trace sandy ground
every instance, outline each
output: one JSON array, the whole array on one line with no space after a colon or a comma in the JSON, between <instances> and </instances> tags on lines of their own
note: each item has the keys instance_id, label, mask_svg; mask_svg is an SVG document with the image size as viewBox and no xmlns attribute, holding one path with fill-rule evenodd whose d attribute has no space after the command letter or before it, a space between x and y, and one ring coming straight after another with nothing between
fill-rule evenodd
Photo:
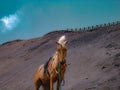
<instances>
[{"instance_id":1,"label":"sandy ground","mask_svg":"<svg viewBox=\"0 0 120 90\"><path fill-rule=\"evenodd\" d=\"M120 25L116 25L114 26L107 27L101 28L96 28L98 29L91 31L60 31L52 32L47 34L42 37L28 40L17 40L5 43L1 45L0 46L0 90L33 90L33 80L34 74L39 65L45 63L49 58L49 57L53 55L56 49L56 45L55 43L62 34L66 35L68 40L69 40L67 56L66 61L67 59L67 70L65 74L65 81L66 81L64 86L62 86L62 90L120 90ZM39 89L42 90L42 88Z\"/></svg>"}]
</instances>

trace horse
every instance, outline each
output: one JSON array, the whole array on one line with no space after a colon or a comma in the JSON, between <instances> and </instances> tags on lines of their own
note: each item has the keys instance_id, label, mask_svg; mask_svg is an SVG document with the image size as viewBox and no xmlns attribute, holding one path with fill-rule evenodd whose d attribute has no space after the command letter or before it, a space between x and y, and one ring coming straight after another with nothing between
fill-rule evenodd
<instances>
[{"instance_id":1,"label":"horse","mask_svg":"<svg viewBox=\"0 0 120 90\"><path fill-rule=\"evenodd\" d=\"M53 85L56 81L57 83L57 88L55 89L60 90L61 83L64 79L64 75L66 70L67 65L66 62L66 58L65 60L67 53L67 47L66 49L68 41L67 42L66 38L64 34L63 37L62 35L56 43L57 47L57 49L54 55L51 57L50 58L45 64L40 65L38 69L36 70L34 78L34 90L39 90L40 86L44 87L43 88L43 90L53 90Z\"/></svg>"}]
</instances>

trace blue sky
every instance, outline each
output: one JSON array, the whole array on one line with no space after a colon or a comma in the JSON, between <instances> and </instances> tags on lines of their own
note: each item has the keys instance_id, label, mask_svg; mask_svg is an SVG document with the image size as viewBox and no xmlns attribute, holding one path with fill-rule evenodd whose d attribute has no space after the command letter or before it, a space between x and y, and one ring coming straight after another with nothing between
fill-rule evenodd
<instances>
[{"instance_id":1,"label":"blue sky","mask_svg":"<svg viewBox=\"0 0 120 90\"><path fill-rule=\"evenodd\" d=\"M78 28L88 26L105 23L120 20L120 0L6 0L0 0L0 43L3 43L10 40L21 39L28 39L32 38L39 37L51 31L56 30L61 30L69 28Z\"/></svg>"}]
</instances>

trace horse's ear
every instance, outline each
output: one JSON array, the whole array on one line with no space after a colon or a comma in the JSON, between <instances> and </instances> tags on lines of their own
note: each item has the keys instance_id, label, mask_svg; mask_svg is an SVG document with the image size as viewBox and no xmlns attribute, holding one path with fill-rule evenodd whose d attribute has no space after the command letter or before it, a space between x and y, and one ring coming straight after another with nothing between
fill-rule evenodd
<instances>
[{"instance_id":1,"label":"horse's ear","mask_svg":"<svg viewBox=\"0 0 120 90\"><path fill-rule=\"evenodd\" d=\"M60 43L56 42L58 48L61 48L62 46Z\"/></svg>"},{"instance_id":2,"label":"horse's ear","mask_svg":"<svg viewBox=\"0 0 120 90\"><path fill-rule=\"evenodd\" d=\"M65 46L67 46L68 42L69 41L65 41Z\"/></svg>"}]
</instances>

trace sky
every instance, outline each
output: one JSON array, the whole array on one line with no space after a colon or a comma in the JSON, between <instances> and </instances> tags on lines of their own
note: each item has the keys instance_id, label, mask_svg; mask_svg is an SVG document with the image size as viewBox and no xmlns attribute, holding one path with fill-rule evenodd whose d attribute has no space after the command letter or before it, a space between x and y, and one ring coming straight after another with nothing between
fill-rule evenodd
<instances>
[{"instance_id":1,"label":"sky","mask_svg":"<svg viewBox=\"0 0 120 90\"><path fill-rule=\"evenodd\" d=\"M77 28L90 26L94 25L107 23L109 22L120 21L120 0L0 0L0 44L1 44L5 42L17 39L29 39L33 38L40 37L49 32L56 30L64 30L68 28Z\"/></svg>"}]
</instances>

